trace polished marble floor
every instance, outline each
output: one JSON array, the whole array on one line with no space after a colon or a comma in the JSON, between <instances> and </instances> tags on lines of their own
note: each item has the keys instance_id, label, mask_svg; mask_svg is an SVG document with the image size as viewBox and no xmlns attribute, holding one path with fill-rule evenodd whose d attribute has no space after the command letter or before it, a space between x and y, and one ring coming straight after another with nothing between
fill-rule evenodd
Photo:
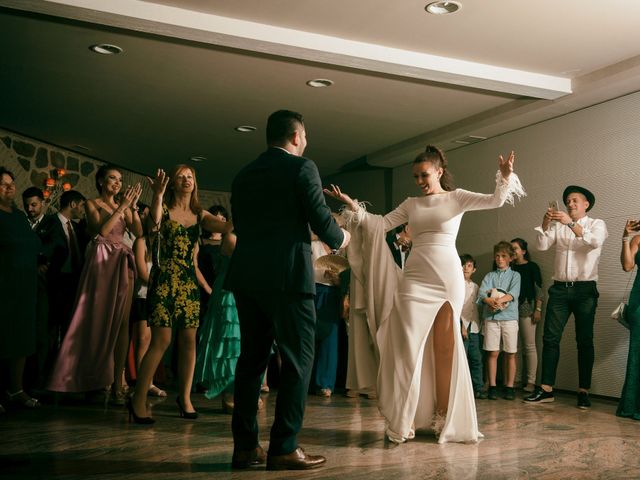
<instances>
[{"instance_id":1,"label":"polished marble floor","mask_svg":"<svg viewBox=\"0 0 640 480\"><path fill-rule=\"evenodd\" d=\"M574 395L558 394L555 404L527 405L518 400L478 401L477 409L484 440L477 444L456 444L438 445L431 436L420 437L401 446L384 442L383 423L374 401L363 398L351 399L336 395L329 399L310 396L304 426L299 438L300 444L310 453L319 453L328 457L325 468L304 472L268 472L263 469L231 472L229 464L232 448L230 416L222 413L219 402L196 395L193 400L202 414L195 422L179 418L173 397L155 404L153 410L157 423L151 427L129 424L124 408L104 405L100 400L88 404L78 400L46 405L35 411L12 411L0 417L0 478L23 479L281 479L486 479L640 479L640 422L615 417L616 402L595 398L589 412L576 409ZM274 410L275 392L263 397L266 405L259 418L264 447L268 447L268 430Z\"/></svg>"}]
</instances>

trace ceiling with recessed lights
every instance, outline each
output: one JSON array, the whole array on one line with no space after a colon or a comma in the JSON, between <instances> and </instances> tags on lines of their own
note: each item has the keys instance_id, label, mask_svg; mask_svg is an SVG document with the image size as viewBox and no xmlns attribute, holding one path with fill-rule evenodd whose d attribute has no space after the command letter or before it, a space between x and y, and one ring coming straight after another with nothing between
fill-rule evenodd
<instances>
[{"instance_id":1,"label":"ceiling with recessed lights","mask_svg":"<svg viewBox=\"0 0 640 480\"><path fill-rule=\"evenodd\" d=\"M458 1L462 8L450 15L432 15L424 11L428 1L330 0L320 2L237 0L56 0L0 0L0 41L3 67L0 71L0 127L145 173L200 157L197 166L201 188L227 191L235 172L264 148L264 123L269 113L282 107L297 110L305 115L309 144L306 154L317 162L323 175L334 173L352 161L366 157L369 165L393 166L408 162L427 141L452 149L625 94L640 90L640 2L612 0L605 3L579 0L516 2ZM119 47L123 52L110 55L98 55L89 48L101 44ZM310 88L308 81L328 81L324 88ZM241 127L255 127L256 131L236 131Z\"/></svg>"}]
</instances>

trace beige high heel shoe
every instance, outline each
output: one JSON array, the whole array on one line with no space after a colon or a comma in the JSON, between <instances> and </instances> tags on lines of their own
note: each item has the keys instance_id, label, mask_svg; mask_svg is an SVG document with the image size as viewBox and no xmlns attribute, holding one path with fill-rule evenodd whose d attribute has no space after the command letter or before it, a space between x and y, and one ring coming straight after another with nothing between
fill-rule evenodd
<instances>
[{"instance_id":1,"label":"beige high heel shoe","mask_svg":"<svg viewBox=\"0 0 640 480\"><path fill-rule=\"evenodd\" d=\"M125 405L126 401L128 397L128 387L126 388L123 386L117 389L113 388L112 387L109 393L108 399L108 403L112 405L119 406Z\"/></svg>"},{"instance_id":2,"label":"beige high heel shoe","mask_svg":"<svg viewBox=\"0 0 640 480\"><path fill-rule=\"evenodd\" d=\"M161 389L153 384L151 384L150 389L149 387L148 394L149 396L158 397L162 398L167 397L167 393L165 390Z\"/></svg>"},{"instance_id":3,"label":"beige high heel shoe","mask_svg":"<svg viewBox=\"0 0 640 480\"><path fill-rule=\"evenodd\" d=\"M232 414L234 407L234 400L233 395L224 394L221 399L223 412L227 414ZM257 410L264 410L264 404L263 400L259 396L257 403Z\"/></svg>"}]
</instances>

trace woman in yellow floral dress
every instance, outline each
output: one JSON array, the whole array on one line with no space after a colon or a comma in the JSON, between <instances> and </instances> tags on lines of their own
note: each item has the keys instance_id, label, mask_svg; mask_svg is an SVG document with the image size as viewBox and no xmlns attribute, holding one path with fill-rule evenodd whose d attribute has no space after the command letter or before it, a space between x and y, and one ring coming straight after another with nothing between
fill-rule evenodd
<instances>
[{"instance_id":1,"label":"woman in yellow floral dress","mask_svg":"<svg viewBox=\"0 0 640 480\"><path fill-rule=\"evenodd\" d=\"M153 197L149 218L153 266L151 271L147 302L149 314L148 320L152 333L150 346L141 363L134 397L127 406L136 423L153 423L146 406L147 394L155 371L171 341L172 327L177 327L178 356L178 395L176 400L181 418L196 419L198 414L192 404L190 395L195 365L196 330L199 324L200 297L198 287L200 273L197 267L198 240L201 225L209 231L225 233L231 230L231 224L220 221L199 205L195 171L187 165L178 165L168 177L163 170L158 170L156 178L151 181Z\"/></svg>"}]
</instances>

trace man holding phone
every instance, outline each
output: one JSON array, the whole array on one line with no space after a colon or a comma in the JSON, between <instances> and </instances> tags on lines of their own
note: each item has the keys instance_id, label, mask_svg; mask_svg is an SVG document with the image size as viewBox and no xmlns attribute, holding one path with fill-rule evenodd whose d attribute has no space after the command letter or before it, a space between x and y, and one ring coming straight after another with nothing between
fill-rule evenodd
<instances>
[{"instance_id":1,"label":"man holding phone","mask_svg":"<svg viewBox=\"0 0 640 480\"><path fill-rule=\"evenodd\" d=\"M598 266L603 244L608 235L605 222L599 219L592 219L586 214L595 205L595 196L587 189L579 186L571 185L564 190L563 200L568 212L562 211L550 205L546 212L541 226L536 228L538 250L545 251L555 245L554 282L550 288L545 319L543 341L541 385L529 396L524 399L525 403L545 403L554 401L553 389L559 357L559 347L563 331L571 314L574 314L578 357L579 383L578 387L577 404L578 408L585 409L591 406L588 393L591 384L591 379L594 360L593 329L597 302L599 295L596 284L598 277Z\"/></svg>"}]
</instances>

